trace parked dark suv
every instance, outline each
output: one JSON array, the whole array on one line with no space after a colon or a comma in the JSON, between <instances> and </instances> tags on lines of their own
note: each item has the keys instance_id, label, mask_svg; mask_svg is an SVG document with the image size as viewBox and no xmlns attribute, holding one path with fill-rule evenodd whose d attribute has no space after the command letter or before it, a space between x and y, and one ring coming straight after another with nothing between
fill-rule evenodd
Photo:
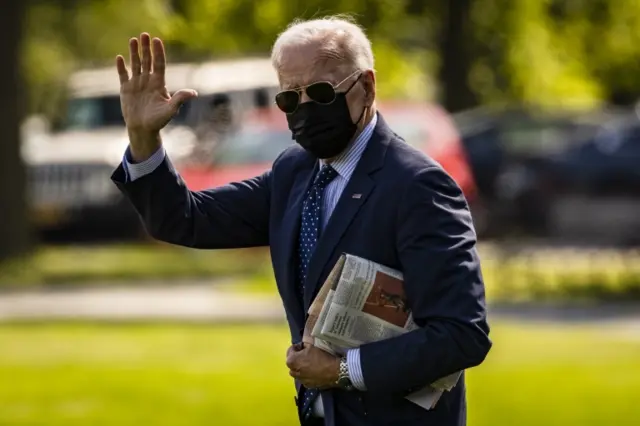
<instances>
[{"instance_id":1,"label":"parked dark suv","mask_svg":"<svg viewBox=\"0 0 640 426\"><path fill-rule=\"evenodd\" d=\"M468 154L483 206L483 226L479 231L484 237L529 236L579 242L615 244L631 244L640 222L638 170L634 165L640 164L638 153L638 121L636 115L618 111L600 111L588 113L544 113L518 109L498 111L477 110L459 114L456 121Z\"/></svg>"}]
</instances>

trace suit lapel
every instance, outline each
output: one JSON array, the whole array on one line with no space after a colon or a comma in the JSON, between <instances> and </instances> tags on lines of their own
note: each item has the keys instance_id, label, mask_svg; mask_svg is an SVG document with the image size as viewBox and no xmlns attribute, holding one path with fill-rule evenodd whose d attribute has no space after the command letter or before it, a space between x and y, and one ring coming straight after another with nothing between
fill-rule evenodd
<instances>
[{"instance_id":1,"label":"suit lapel","mask_svg":"<svg viewBox=\"0 0 640 426\"><path fill-rule=\"evenodd\" d=\"M301 212L304 196L318 168L317 159L309 157L296 174L289 197L288 206L283 219L283 235L284 253L283 258L285 263L283 268L286 272L285 278L283 284L284 287L282 293L286 306L292 310L295 318L303 318L305 314L302 310L296 280L296 271L297 259L296 255L298 238L298 234L301 218Z\"/></svg>"},{"instance_id":2,"label":"suit lapel","mask_svg":"<svg viewBox=\"0 0 640 426\"><path fill-rule=\"evenodd\" d=\"M340 240L373 190L376 184L371 174L382 166L389 139L389 130L381 116L379 114L376 128L354 172L341 195L325 229L321 235L310 261L307 282L305 286L304 303L305 308L309 306L318 289L322 284L320 280L322 272L333 255Z\"/></svg>"}]
</instances>

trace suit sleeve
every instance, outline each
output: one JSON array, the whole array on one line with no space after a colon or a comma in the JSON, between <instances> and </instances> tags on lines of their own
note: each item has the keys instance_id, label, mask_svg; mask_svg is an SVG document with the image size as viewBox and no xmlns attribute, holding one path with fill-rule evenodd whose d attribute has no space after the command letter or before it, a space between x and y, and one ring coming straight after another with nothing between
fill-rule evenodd
<instances>
[{"instance_id":1,"label":"suit sleeve","mask_svg":"<svg viewBox=\"0 0 640 426\"><path fill-rule=\"evenodd\" d=\"M198 192L190 191L171 163L169 157L165 156L161 164L150 172L133 181L128 179L125 165L121 164L112 175L112 179L121 192L129 199L143 222L148 233L155 239L186 247L215 249L263 246L268 244L268 230L270 206L271 171L254 178L212 189Z\"/></svg>"},{"instance_id":2,"label":"suit sleeve","mask_svg":"<svg viewBox=\"0 0 640 426\"><path fill-rule=\"evenodd\" d=\"M415 177L406 191L398 211L397 251L404 275L407 301L420 328L395 338L364 345L360 348L362 372L367 389L373 392L410 392L455 372L478 365L484 360L491 346L486 318L485 291L476 246L476 238L467 204L459 187L443 170L438 167L424 170Z\"/></svg>"}]
</instances>

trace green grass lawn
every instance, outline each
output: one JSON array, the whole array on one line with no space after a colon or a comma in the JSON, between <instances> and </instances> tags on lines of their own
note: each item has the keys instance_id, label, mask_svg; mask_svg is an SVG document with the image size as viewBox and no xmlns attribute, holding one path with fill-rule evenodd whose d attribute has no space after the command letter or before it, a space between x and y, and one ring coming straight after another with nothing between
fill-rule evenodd
<instances>
[{"instance_id":1,"label":"green grass lawn","mask_svg":"<svg viewBox=\"0 0 640 426\"><path fill-rule=\"evenodd\" d=\"M267 426L295 424L293 388L284 365L284 355L288 340L286 327L272 326L233 326L113 325L10 325L0 326L0 426L56 426L223 425L258 424ZM469 372L469 425L474 426L497 426L637 425L640 409L633 397L640 394L640 335L604 328L494 322L494 348L484 365Z\"/></svg>"},{"instance_id":2,"label":"green grass lawn","mask_svg":"<svg viewBox=\"0 0 640 426\"><path fill-rule=\"evenodd\" d=\"M58 284L83 286L98 283L136 282L141 284L159 281L174 281L194 279L213 280L220 277L265 275L270 273L270 260L266 249L210 250L196 250L159 243L158 244L121 244L86 246L43 246L36 250L30 257L0 265L0 287L24 287L41 284L58 285Z\"/></svg>"}]
</instances>

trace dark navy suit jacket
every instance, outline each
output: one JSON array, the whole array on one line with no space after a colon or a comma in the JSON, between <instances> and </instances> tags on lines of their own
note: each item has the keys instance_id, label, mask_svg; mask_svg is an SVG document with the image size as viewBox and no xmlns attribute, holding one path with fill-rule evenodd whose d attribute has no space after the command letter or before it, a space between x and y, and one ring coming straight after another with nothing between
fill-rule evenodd
<instances>
[{"instance_id":1,"label":"dark navy suit jacket","mask_svg":"<svg viewBox=\"0 0 640 426\"><path fill-rule=\"evenodd\" d=\"M360 347L361 365L367 392L334 390L323 392L326 425L420 425L459 426L467 424L464 376L452 391L445 393L434 409L427 411L404 399L405 395L451 373L478 365L484 360L491 346L486 318L485 294L476 247L476 237L467 203L459 187L437 163L408 145L379 118L375 130L322 235L310 264L303 307L295 289L295 253L303 196L318 168L318 160L299 147L293 146L282 153L269 171L255 178L200 192L190 192L167 158L154 172L129 183L122 165L114 172L112 179L134 205L151 236L162 241L194 248L232 248L269 246L277 285L284 304L293 342L301 341L307 307L341 253L354 254L402 271L404 275L408 304L420 329L401 336Z\"/></svg>"}]
</instances>

